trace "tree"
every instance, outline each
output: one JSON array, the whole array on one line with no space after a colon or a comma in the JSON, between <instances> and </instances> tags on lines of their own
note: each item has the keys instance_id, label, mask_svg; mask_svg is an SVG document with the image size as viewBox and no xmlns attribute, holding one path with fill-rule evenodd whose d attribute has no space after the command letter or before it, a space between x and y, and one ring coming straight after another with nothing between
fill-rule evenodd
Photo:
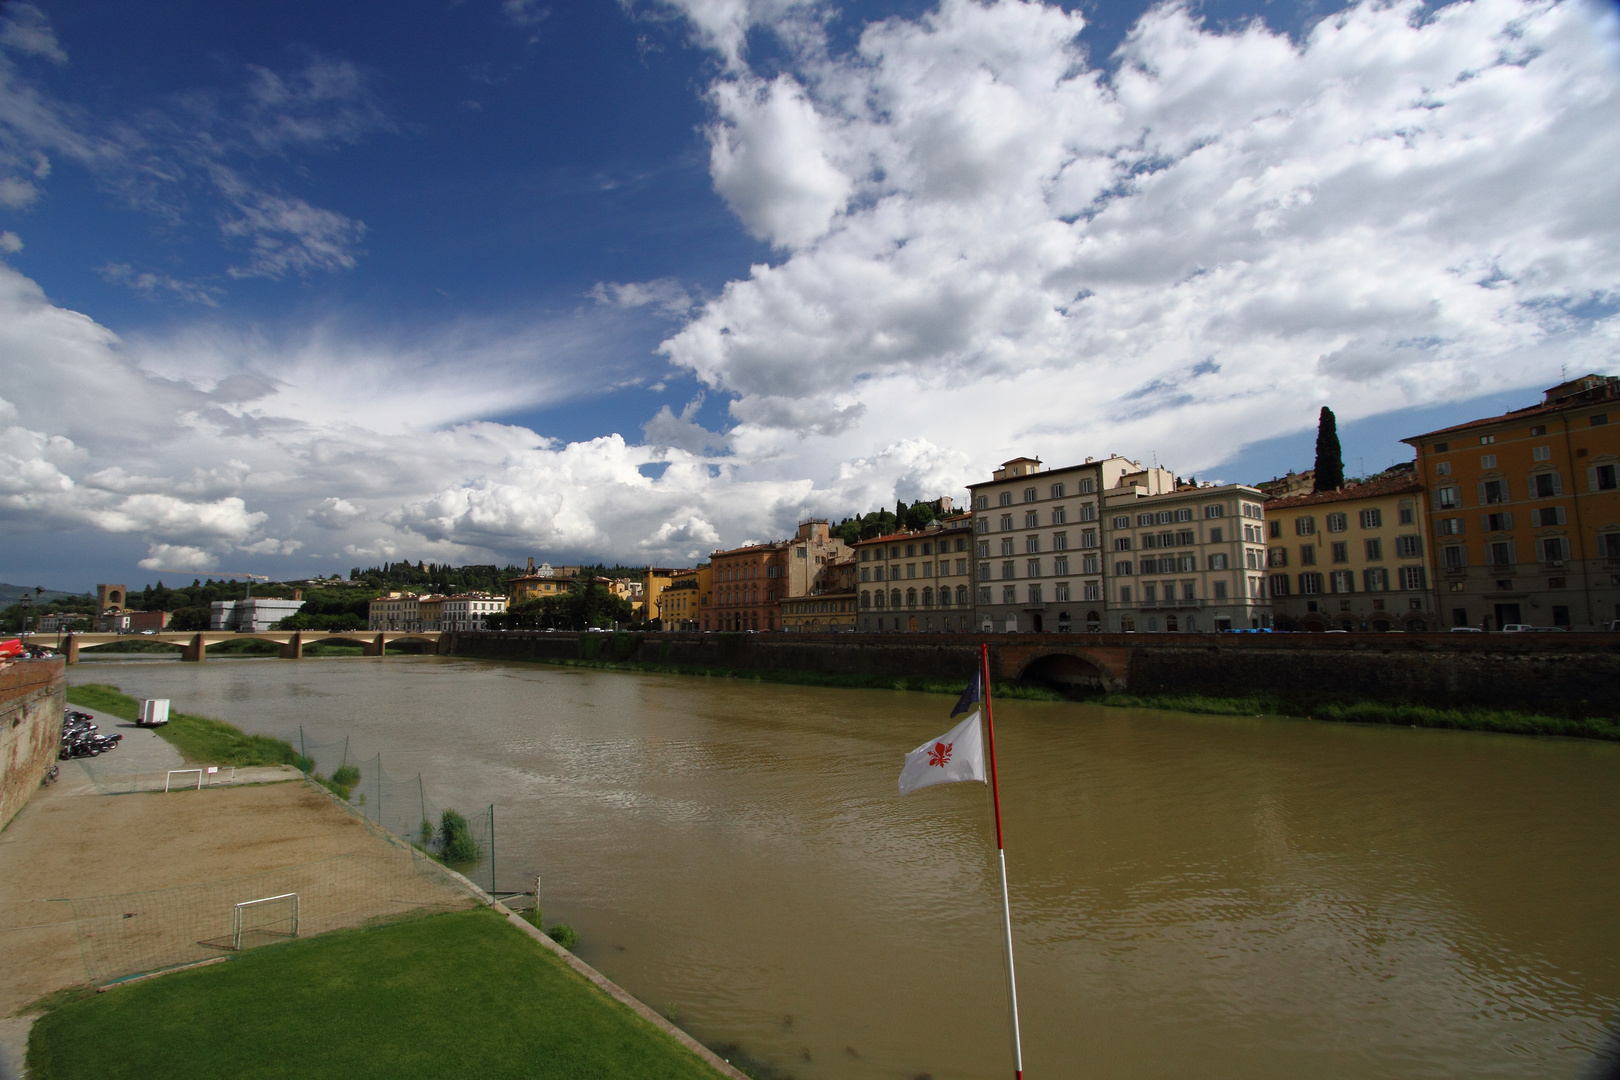
<instances>
[{"instance_id":1,"label":"tree","mask_svg":"<svg viewBox=\"0 0 1620 1080\"><path fill-rule=\"evenodd\" d=\"M912 505L906 512L904 519L905 527L914 530L920 530L924 528L934 520L936 515L931 504L919 502Z\"/></svg>"},{"instance_id":2,"label":"tree","mask_svg":"<svg viewBox=\"0 0 1620 1080\"><path fill-rule=\"evenodd\" d=\"M1325 406L1320 411L1316 448L1313 491L1317 493L1335 491L1344 486L1344 474L1341 445L1336 430L1336 418L1331 409Z\"/></svg>"}]
</instances>

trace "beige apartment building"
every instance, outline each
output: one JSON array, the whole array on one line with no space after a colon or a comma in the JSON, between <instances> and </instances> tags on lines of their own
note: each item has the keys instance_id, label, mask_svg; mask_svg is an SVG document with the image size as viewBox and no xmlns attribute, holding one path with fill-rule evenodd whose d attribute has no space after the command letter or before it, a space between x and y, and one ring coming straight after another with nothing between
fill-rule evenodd
<instances>
[{"instance_id":1,"label":"beige apartment building","mask_svg":"<svg viewBox=\"0 0 1620 1080\"><path fill-rule=\"evenodd\" d=\"M1119 632L1195 632L1270 628L1273 615L1267 593L1264 494L1247 485L1178 485L1167 469L1139 470L1122 478L1105 493L1103 510L1108 602L1102 617L1108 630Z\"/></svg>"},{"instance_id":2,"label":"beige apartment building","mask_svg":"<svg viewBox=\"0 0 1620 1080\"><path fill-rule=\"evenodd\" d=\"M974 627L974 604L972 580L972 514L958 514L937 521L922 530L901 532L859 541L855 546L855 566L858 573L859 607L858 629L864 632L968 632Z\"/></svg>"},{"instance_id":3,"label":"beige apartment building","mask_svg":"<svg viewBox=\"0 0 1620 1080\"><path fill-rule=\"evenodd\" d=\"M504 613L507 606L507 598L483 593L470 593L441 598L438 604L438 624L435 628L447 631L482 631L489 628L487 621L490 616Z\"/></svg>"},{"instance_id":4,"label":"beige apartment building","mask_svg":"<svg viewBox=\"0 0 1620 1080\"><path fill-rule=\"evenodd\" d=\"M1139 463L1115 455L1044 472L1039 458L1015 458L994 471L992 480L970 485L975 550L975 625L983 632L1033 632L1102 629L1106 604L1102 513L1103 494L1127 476L1145 474ZM1149 470L1155 487L1174 485L1174 477L1163 470Z\"/></svg>"},{"instance_id":5,"label":"beige apartment building","mask_svg":"<svg viewBox=\"0 0 1620 1080\"><path fill-rule=\"evenodd\" d=\"M1413 472L1404 471L1334 491L1273 499L1265 504L1268 531L1267 572L1276 628L1283 630L1425 631L1439 628L1431 588L1425 532L1424 485Z\"/></svg>"}]
</instances>

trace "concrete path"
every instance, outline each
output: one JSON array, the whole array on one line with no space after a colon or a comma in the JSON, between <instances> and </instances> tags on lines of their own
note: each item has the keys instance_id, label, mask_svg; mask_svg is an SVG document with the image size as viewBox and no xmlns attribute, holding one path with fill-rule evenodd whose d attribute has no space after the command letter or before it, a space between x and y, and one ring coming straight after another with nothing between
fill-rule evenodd
<instances>
[{"instance_id":1,"label":"concrete path","mask_svg":"<svg viewBox=\"0 0 1620 1080\"><path fill-rule=\"evenodd\" d=\"M75 711L90 713L102 734L120 733L124 737L116 749L97 756L60 762L61 773L57 785L67 795L108 794L164 790L166 784L196 786L199 778L194 774L170 777L171 770L205 767L201 787L214 787L229 784L273 782L297 778L301 773L290 766L243 767L220 766L218 773L206 773L208 763L187 762L176 748L153 729L142 728L111 714L74 706Z\"/></svg>"}]
</instances>

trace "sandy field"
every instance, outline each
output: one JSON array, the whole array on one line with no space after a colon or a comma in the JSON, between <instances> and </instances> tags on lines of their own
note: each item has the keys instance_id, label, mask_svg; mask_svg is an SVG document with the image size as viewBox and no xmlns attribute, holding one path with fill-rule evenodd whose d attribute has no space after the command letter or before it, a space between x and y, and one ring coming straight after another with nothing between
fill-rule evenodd
<instances>
[{"instance_id":1,"label":"sandy field","mask_svg":"<svg viewBox=\"0 0 1620 1080\"><path fill-rule=\"evenodd\" d=\"M237 783L194 790L102 794L109 774L179 767L173 747L134 728L119 749L99 758L61 763L61 781L38 792L0 836L0 1017L13 1017L43 995L77 985L107 983L128 974L230 954L234 904L288 892L299 892L298 933L303 936L423 909L454 909L475 901L425 860L390 842L289 768L244 770ZM287 901L245 911L243 946L278 940L289 931ZM13 1072L27 1024L0 1022L0 1071ZM110 720L101 729L115 730L121 722Z\"/></svg>"}]
</instances>

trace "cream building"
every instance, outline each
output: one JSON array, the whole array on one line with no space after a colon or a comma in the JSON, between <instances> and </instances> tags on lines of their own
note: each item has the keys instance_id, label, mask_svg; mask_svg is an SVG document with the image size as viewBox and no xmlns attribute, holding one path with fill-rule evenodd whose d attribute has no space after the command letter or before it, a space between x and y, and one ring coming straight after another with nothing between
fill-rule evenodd
<instances>
[{"instance_id":1,"label":"cream building","mask_svg":"<svg viewBox=\"0 0 1620 1080\"><path fill-rule=\"evenodd\" d=\"M446 597L439 601L440 611L440 629L447 631L469 632L486 630L488 616L504 613L507 607L507 601L505 597L482 593L472 593Z\"/></svg>"},{"instance_id":2,"label":"cream building","mask_svg":"<svg viewBox=\"0 0 1620 1080\"><path fill-rule=\"evenodd\" d=\"M936 521L925 529L881 536L858 542L855 546L859 611L858 629L867 632L968 632L974 627L972 571L972 516L964 513Z\"/></svg>"},{"instance_id":3,"label":"cream building","mask_svg":"<svg viewBox=\"0 0 1620 1080\"><path fill-rule=\"evenodd\" d=\"M1355 631L1424 631L1438 628L1424 534L1425 508L1423 483L1410 472L1332 491L1277 499L1267 502L1269 588L1278 629L1317 631L1336 629Z\"/></svg>"},{"instance_id":4,"label":"cream building","mask_svg":"<svg viewBox=\"0 0 1620 1080\"><path fill-rule=\"evenodd\" d=\"M1215 486L1178 485L1168 471L1154 468L1123 476L1104 494L1102 511L1107 604L1102 616L1106 629L1116 632L1195 632L1270 628L1273 615L1267 591L1264 496L1257 488L1234 484Z\"/></svg>"}]
</instances>

